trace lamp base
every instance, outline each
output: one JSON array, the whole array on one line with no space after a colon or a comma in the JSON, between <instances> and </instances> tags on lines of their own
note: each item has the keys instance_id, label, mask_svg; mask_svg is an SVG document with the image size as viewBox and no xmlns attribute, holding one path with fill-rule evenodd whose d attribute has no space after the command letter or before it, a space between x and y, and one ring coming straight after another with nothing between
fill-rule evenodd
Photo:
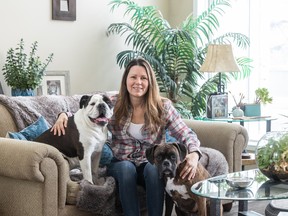
<instances>
[{"instance_id":1,"label":"lamp base","mask_svg":"<svg viewBox=\"0 0 288 216\"><path fill-rule=\"evenodd\" d=\"M219 74L219 79L217 89L218 87L218 91L220 94L224 94L225 90L225 86L226 85L222 84L222 76L220 71Z\"/></svg>"}]
</instances>

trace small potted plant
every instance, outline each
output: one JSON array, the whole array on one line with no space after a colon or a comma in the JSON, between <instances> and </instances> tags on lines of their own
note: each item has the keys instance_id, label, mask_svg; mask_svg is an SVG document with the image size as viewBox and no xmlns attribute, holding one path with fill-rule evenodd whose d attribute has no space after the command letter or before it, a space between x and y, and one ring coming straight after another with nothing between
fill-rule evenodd
<instances>
[{"instance_id":1,"label":"small potted plant","mask_svg":"<svg viewBox=\"0 0 288 216\"><path fill-rule=\"evenodd\" d=\"M255 103L256 103L260 104L258 103L267 104L272 103L273 99L269 94L269 92L267 88L258 88L255 90L256 100L255 98Z\"/></svg>"},{"instance_id":2,"label":"small potted plant","mask_svg":"<svg viewBox=\"0 0 288 216\"><path fill-rule=\"evenodd\" d=\"M273 99L270 95L268 89L266 88L257 88L255 91L255 98L254 103L250 104L245 104L244 107L244 115L247 116L261 116L261 104L268 104L272 103Z\"/></svg>"},{"instance_id":3,"label":"small potted plant","mask_svg":"<svg viewBox=\"0 0 288 216\"><path fill-rule=\"evenodd\" d=\"M256 157L257 165L259 169L264 175L273 180L278 181L284 181L284 182L288 180L288 131L274 131L266 134L260 139L257 145L256 152Z\"/></svg>"},{"instance_id":4,"label":"small potted plant","mask_svg":"<svg viewBox=\"0 0 288 216\"><path fill-rule=\"evenodd\" d=\"M43 78L45 69L52 60L53 56L53 52L48 56L44 63L41 62L40 57L36 55L37 48L38 42L36 41L32 44L30 52L28 56L24 51L24 42L23 38L15 49L10 48L7 53L6 61L3 67L3 71L4 78L7 83L7 85L11 87L12 96L34 96L34 89L40 85Z\"/></svg>"}]
</instances>

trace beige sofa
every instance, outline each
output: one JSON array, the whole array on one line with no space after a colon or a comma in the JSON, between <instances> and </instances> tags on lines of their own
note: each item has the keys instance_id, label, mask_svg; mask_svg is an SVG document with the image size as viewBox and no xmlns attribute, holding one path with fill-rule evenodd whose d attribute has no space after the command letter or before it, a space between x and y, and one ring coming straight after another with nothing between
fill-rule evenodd
<instances>
[{"instance_id":1,"label":"beige sofa","mask_svg":"<svg viewBox=\"0 0 288 216\"><path fill-rule=\"evenodd\" d=\"M67 194L67 185L77 187L77 184L71 181L69 177L69 168L59 151L52 147L38 143L29 141L23 141L10 139L5 137L8 131L17 131L17 127L15 123L15 117L11 115L11 110L0 103L0 179L0 216L21 216L25 215L32 216L41 216L39 215L52 216L61 215L74 216L91 215L91 214L77 209L75 205L71 205L67 204L69 194ZM203 146L216 149L223 153L226 158L229 165L229 172L237 171L241 170L241 153L247 145L248 139L248 135L245 128L237 124L209 122L190 120L185 120L186 124L196 132Z\"/></svg>"}]
</instances>

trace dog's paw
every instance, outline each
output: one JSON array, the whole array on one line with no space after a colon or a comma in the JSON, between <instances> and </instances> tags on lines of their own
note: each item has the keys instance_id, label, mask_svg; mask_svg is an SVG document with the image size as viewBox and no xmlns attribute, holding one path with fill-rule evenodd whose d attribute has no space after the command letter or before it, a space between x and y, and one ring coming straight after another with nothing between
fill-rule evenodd
<instances>
[{"instance_id":1,"label":"dog's paw","mask_svg":"<svg viewBox=\"0 0 288 216\"><path fill-rule=\"evenodd\" d=\"M94 184L97 185L103 185L104 184L106 180L105 177L99 177L101 178L93 179Z\"/></svg>"},{"instance_id":2,"label":"dog's paw","mask_svg":"<svg viewBox=\"0 0 288 216\"><path fill-rule=\"evenodd\" d=\"M84 186L90 186L94 184L85 179L83 179L82 181L81 179L80 186L82 188L86 187Z\"/></svg>"}]
</instances>

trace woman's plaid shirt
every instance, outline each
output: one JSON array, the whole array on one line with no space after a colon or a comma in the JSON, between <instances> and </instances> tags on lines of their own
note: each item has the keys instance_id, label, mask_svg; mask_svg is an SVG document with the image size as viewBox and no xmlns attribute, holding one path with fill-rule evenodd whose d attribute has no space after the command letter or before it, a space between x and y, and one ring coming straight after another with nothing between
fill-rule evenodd
<instances>
[{"instance_id":1,"label":"woman's plaid shirt","mask_svg":"<svg viewBox=\"0 0 288 216\"><path fill-rule=\"evenodd\" d=\"M196 134L184 123L181 117L172 104L170 100L166 99L164 101L164 108L163 117L166 124L162 127L160 127L157 133L151 134L148 129L144 128L142 132L144 139L142 140L138 140L131 136L127 130L130 124L132 116L132 110L124 123L116 126L114 117L113 116L108 125L109 130L112 135L111 145L115 157L120 160L128 160L133 162L137 165L143 162L147 162L145 155L145 150L153 145L158 144L165 142L165 135L166 129L168 130L170 135L177 139L179 143L180 142L186 145L188 149L189 153L197 151L201 157L201 153L199 149L200 143L198 139Z\"/></svg>"}]
</instances>

